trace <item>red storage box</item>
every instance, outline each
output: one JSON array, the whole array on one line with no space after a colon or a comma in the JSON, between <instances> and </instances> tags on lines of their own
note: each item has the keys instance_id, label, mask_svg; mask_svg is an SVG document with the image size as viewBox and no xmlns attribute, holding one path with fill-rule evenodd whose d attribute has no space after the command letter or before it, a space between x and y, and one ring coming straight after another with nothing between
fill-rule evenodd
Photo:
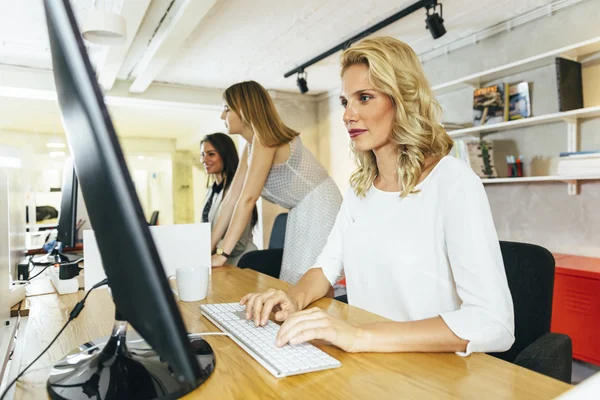
<instances>
[{"instance_id":1,"label":"red storage box","mask_svg":"<svg viewBox=\"0 0 600 400\"><path fill-rule=\"evenodd\" d=\"M554 254L556 262L551 331L569 335L573 343L573 358L600 366L600 259L596 258L559 254Z\"/></svg>"}]
</instances>

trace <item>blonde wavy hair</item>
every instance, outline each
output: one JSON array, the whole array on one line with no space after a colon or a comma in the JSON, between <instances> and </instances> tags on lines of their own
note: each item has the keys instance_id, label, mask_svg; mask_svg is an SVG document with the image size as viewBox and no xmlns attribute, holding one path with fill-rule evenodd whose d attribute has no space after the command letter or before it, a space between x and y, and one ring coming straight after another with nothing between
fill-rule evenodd
<instances>
[{"instance_id":1,"label":"blonde wavy hair","mask_svg":"<svg viewBox=\"0 0 600 400\"><path fill-rule=\"evenodd\" d=\"M441 108L435 98L423 71L420 61L412 48L405 43L392 37L376 37L363 40L344 51L341 57L342 76L349 67L360 64L368 67L369 81L376 89L390 97L394 104L396 111L390 141L398 147L397 172L402 197L418 192L415 188L422 173L426 155L443 157L449 153L453 145L453 141L438 121L441 114ZM357 196L364 196L372 185L378 172L374 151L358 151L351 147L357 167L349 180Z\"/></svg>"},{"instance_id":2,"label":"blonde wavy hair","mask_svg":"<svg viewBox=\"0 0 600 400\"><path fill-rule=\"evenodd\" d=\"M250 126L262 144L268 147L275 147L289 142L299 135L299 133L286 126L281 119L270 96L264 87L254 81L245 81L233 85L226 89L223 95L223 99L227 106L241 118L242 122Z\"/></svg>"}]
</instances>

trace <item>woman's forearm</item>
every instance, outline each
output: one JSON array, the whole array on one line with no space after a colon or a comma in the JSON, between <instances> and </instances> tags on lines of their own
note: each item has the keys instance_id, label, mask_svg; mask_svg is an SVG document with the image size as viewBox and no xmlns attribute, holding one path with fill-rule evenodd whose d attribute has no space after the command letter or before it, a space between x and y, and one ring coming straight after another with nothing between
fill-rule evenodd
<instances>
[{"instance_id":1,"label":"woman's forearm","mask_svg":"<svg viewBox=\"0 0 600 400\"><path fill-rule=\"evenodd\" d=\"M307 271L293 288L287 293L291 298L295 300L300 311L305 308L310 304L326 295L331 286L331 285L325 276L321 268L314 268Z\"/></svg>"},{"instance_id":2,"label":"woman's forearm","mask_svg":"<svg viewBox=\"0 0 600 400\"><path fill-rule=\"evenodd\" d=\"M220 208L217 219L211 233L211 251L214 251L218 244L225 234L230 223L234 210L235 206L235 202L230 200L232 199L226 196Z\"/></svg>"},{"instance_id":3,"label":"woman's forearm","mask_svg":"<svg viewBox=\"0 0 600 400\"><path fill-rule=\"evenodd\" d=\"M240 198L235 206L227 231L223 239L222 248L225 252L230 254L239 240L251 218L252 211L256 203L256 200L248 198Z\"/></svg>"},{"instance_id":4,"label":"woman's forearm","mask_svg":"<svg viewBox=\"0 0 600 400\"><path fill-rule=\"evenodd\" d=\"M362 325L358 327L360 332L357 351L362 352L465 352L468 342L455 335L440 316L423 320L406 322L384 322Z\"/></svg>"}]
</instances>

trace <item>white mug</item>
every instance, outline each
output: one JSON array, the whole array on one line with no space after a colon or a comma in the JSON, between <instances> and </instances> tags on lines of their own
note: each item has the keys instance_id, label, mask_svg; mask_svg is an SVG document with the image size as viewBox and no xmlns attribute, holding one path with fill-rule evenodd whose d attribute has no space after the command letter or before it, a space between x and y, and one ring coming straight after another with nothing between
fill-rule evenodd
<instances>
[{"instance_id":1,"label":"white mug","mask_svg":"<svg viewBox=\"0 0 600 400\"><path fill-rule=\"evenodd\" d=\"M176 269L176 278L179 300L186 302L190 302L203 300L207 297L209 282L209 270L212 268L205 266L195 266L193 267L184 267Z\"/></svg>"}]
</instances>

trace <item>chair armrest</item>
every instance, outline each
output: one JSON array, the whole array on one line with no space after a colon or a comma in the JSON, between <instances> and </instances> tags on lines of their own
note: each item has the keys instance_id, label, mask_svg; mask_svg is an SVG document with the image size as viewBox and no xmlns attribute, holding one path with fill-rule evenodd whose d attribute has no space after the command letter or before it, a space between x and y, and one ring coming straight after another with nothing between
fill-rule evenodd
<instances>
[{"instance_id":1,"label":"chair armrest","mask_svg":"<svg viewBox=\"0 0 600 400\"><path fill-rule=\"evenodd\" d=\"M337 297L334 297L335 300L348 304L348 301L347 294L343 295L341 295Z\"/></svg>"},{"instance_id":2,"label":"chair armrest","mask_svg":"<svg viewBox=\"0 0 600 400\"><path fill-rule=\"evenodd\" d=\"M283 249L268 249L266 250L258 250L249 252L243 255L238 262L238 268L248 268L275 278L279 278L281 268L283 253Z\"/></svg>"},{"instance_id":3,"label":"chair armrest","mask_svg":"<svg viewBox=\"0 0 600 400\"><path fill-rule=\"evenodd\" d=\"M515 359L514 363L523 367L557 379L567 383L571 383L572 365L572 341L568 335L555 333L546 333L528 346L519 353Z\"/></svg>"}]
</instances>

